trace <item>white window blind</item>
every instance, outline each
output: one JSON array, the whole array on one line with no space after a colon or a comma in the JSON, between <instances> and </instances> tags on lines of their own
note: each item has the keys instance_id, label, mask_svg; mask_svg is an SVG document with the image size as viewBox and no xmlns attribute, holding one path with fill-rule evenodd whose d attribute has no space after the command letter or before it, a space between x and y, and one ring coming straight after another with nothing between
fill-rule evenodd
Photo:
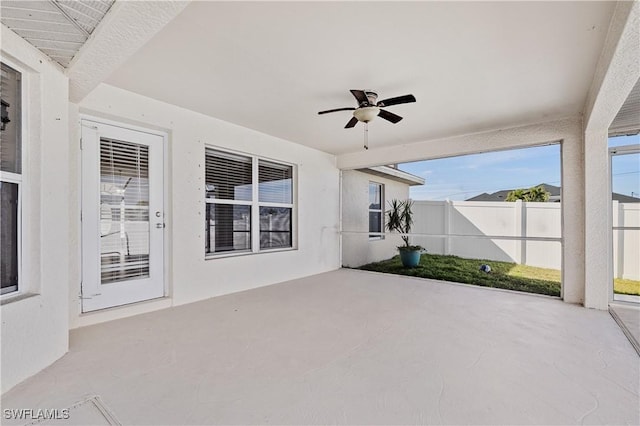
<instances>
[{"instance_id":1,"label":"white window blind","mask_svg":"<svg viewBox=\"0 0 640 426\"><path fill-rule=\"evenodd\" d=\"M103 284L118 281L149 276L149 148L144 145L110 139L100 138L100 215L101 279Z\"/></svg>"},{"instance_id":2,"label":"white window blind","mask_svg":"<svg viewBox=\"0 0 640 426\"><path fill-rule=\"evenodd\" d=\"M292 204L292 167L287 165L278 164L271 162L259 160L259 202L265 202L287 204Z\"/></svg>"},{"instance_id":3,"label":"white window blind","mask_svg":"<svg viewBox=\"0 0 640 426\"><path fill-rule=\"evenodd\" d=\"M205 178L207 197L220 200L252 201L252 160L251 158L208 149L206 150L205 173Z\"/></svg>"}]
</instances>

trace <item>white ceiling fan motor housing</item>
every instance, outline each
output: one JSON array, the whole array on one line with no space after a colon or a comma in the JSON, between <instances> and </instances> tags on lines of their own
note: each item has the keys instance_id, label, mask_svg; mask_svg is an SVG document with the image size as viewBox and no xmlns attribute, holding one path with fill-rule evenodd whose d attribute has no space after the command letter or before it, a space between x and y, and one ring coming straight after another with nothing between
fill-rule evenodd
<instances>
[{"instance_id":1,"label":"white ceiling fan motor housing","mask_svg":"<svg viewBox=\"0 0 640 426\"><path fill-rule=\"evenodd\" d=\"M356 109L353 113L353 115L358 121L367 123L374 119L378 115L380 108L376 106L370 106L368 107L364 107Z\"/></svg>"}]
</instances>

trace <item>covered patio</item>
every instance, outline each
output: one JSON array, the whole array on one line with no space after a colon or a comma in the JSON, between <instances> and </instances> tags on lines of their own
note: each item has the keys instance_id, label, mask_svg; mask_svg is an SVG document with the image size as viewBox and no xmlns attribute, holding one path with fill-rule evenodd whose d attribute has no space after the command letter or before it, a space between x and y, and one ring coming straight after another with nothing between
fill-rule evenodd
<instances>
[{"instance_id":1,"label":"covered patio","mask_svg":"<svg viewBox=\"0 0 640 426\"><path fill-rule=\"evenodd\" d=\"M613 294L610 136L640 134L640 2L260 2L76 0L72 1L1 1L2 116L0 187L2 191L0 309L3 424L26 424L41 410L65 410L60 419L43 423L85 424L530 424L640 424L638 355L608 311ZM557 144L561 157L561 298L551 298L345 269L350 253L369 262L394 255L399 235L372 236L372 224L383 228L387 200L409 197L408 185L424 179L397 171L399 163ZM369 200L371 186L380 197L377 208Z\"/></svg>"},{"instance_id":2,"label":"covered patio","mask_svg":"<svg viewBox=\"0 0 640 426\"><path fill-rule=\"evenodd\" d=\"M102 408L73 407L68 423L123 424L615 424L640 424L638 401L640 377L637 354L609 313L568 304L558 299L435 281L343 269L70 331L70 353L2 396L4 408L67 408L93 394L100 397Z\"/></svg>"}]
</instances>

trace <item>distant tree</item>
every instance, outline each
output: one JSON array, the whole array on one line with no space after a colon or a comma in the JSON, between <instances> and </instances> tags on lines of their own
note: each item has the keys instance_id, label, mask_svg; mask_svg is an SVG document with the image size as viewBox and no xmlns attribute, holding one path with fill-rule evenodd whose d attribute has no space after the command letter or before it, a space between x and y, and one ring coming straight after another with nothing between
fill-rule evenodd
<instances>
[{"instance_id":1,"label":"distant tree","mask_svg":"<svg viewBox=\"0 0 640 426\"><path fill-rule=\"evenodd\" d=\"M504 201L513 202L520 200L526 202L544 202L548 201L550 194L542 185L539 185L528 189L522 188L510 191Z\"/></svg>"},{"instance_id":2,"label":"distant tree","mask_svg":"<svg viewBox=\"0 0 640 426\"><path fill-rule=\"evenodd\" d=\"M507 195L504 201L510 202L514 202L518 200L525 200L525 189L517 189L510 191Z\"/></svg>"}]
</instances>

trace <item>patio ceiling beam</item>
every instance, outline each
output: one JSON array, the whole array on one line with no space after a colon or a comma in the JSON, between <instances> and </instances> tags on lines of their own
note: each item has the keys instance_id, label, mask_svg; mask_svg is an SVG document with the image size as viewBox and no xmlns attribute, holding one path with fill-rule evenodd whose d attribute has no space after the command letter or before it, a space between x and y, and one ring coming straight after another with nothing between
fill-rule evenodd
<instances>
[{"instance_id":1,"label":"patio ceiling beam","mask_svg":"<svg viewBox=\"0 0 640 426\"><path fill-rule=\"evenodd\" d=\"M579 116L564 119L495 130L407 144L399 146L389 146L339 155L337 159L338 169L354 169L407 162L449 157L453 156L479 153L498 150L540 145L557 142L566 137L580 135L582 128L582 122Z\"/></svg>"},{"instance_id":2,"label":"patio ceiling beam","mask_svg":"<svg viewBox=\"0 0 640 426\"><path fill-rule=\"evenodd\" d=\"M184 9L191 1L171 1L153 2L125 1L115 3L89 39L72 61L67 72L70 86L70 101L75 103L79 102L114 71L131 57Z\"/></svg>"},{"instance_id":3,"label":"patio ceiling beam","mask_svg":"<svg viewBox=\"0 0 640 426\"><path fill-rule=\"evenodd\" d=\"M640 13L640 3L620 1L616 6L605 42L587 98L584 113L585 133L597 132L603 129L608 129L636 83L640 77Z\"/></svg>"}]
</instances>

